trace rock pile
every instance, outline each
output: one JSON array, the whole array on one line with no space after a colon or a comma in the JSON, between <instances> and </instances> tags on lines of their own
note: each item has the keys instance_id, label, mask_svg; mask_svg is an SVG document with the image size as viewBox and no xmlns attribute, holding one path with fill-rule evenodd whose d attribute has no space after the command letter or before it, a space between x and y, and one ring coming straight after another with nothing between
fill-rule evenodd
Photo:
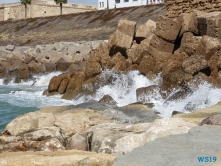
<instances>
[{"instance_id":1,"label":"rock pile","mask_svg":"<svg viewBox=\"0 0 221 166\"><path fill-rule=\"evenodd\" d=\"M41 110L25 114L16 118L7 125L4 132L0 136L0 152L13 151L46 151L69 150L78 150L112 154L119 156L127 153L138 147L143 145L148 142L167 135L183 133L187 133L189 129L195 126L195 123L186 122L183 120L174 118L170 119L162 119L147 106L140 104L134 104L122 107L116 108L108 104L95 102L91 102L73 106L51 107L41 109Z\"/></svg>"},{"instance_id":2,"label":"rock pile","mask_svg":"<svg viewBox=\"0 0 221 166\"><path fill-rule=\"evenodd\" d=\"M146 24L136 28L136 23L131 21L121 20L116 31L110 38L108 42L102 42L95 50L91 51L90 56L85 60L86 66L85 70L60 75L53 78L48 87L48 91L44 93L48 95L60 93L58 94L64 94L63 99L72 99L78 96L79 94L92 93L96 90L96 82L98 80L103 69L109 69L115 71L120 71L127 72L133 70L139 70L141 74L142 74L149 78L153 78L160 73L163 79L160 89L169 91L172 88L183 88L185 93L189 93L188 86L189 82L195 79L201 78L216 86L221 86L220 67L221 62L220 53L221 43L219 38L220 32L217 28L219 18L216 17L218 13L204 13L200 15L193 12L191 13L183 13L177 18L172 18L161 16L158 19L156 23L150 20ZM99 81L100 84L109 84L113 81L110 77L102 81L104 82ZM205 22L200 21L203 15L207 21ZM137 98L140 98L141 94L137 90Z\"/></svg>"},{"instance_id":3,"label":"rock pile","mask_svg":"<svg viewBox=\"0 0 221 166\"><path fill-rule=\"evenodd\" d=\"M0 79L4 79L4 83L6 84L11 81L18 83L22 81L20 80L26 81L32 79L32 76L51 72L56 71L60 71L64 72L68 71L70 72L82 70L85 68L85 64L81 61L90 55L88 54L97 47L101 41L93 41L91 42L81 42L77 43L69 42L59 42L54 44L41 46L37 45L35 48L29 47L16 47L12 45L8 45L8 46L0 48Z\"/></svg>"}]
</instances>

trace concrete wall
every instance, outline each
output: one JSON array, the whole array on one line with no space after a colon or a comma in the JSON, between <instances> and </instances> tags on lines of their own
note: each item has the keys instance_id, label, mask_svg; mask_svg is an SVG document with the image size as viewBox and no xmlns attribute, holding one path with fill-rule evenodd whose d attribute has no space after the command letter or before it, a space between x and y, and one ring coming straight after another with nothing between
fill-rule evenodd
<instances>
[{"instance_id":1,"label":"concrete wall","mask_svg":"<svg viewBox=\"0 0 221 166\"><path fill-rule=\"evenodd\" d=\"M221 11L221 1L219 0L168 0L166 1L167 11L167 16L170 17L176 17L180 15L182 13L189 13L193 11L194 10L209 12L217 11Z\"/></svg>"},{"instance_id":2,"label":"concrete wall","mask_svg":"<svg viewBox=\"0 0 221 166\"><path fill-rule=\"evenodd\" d=\"M152 4L164 3L164 0L109 0L109 9L112 9L116 7L117 8L127 7L134 6L139 6L143 5ZM98 0L98 10L102 10L107 9L107 0Z\"/></svg>"}]
</instances>

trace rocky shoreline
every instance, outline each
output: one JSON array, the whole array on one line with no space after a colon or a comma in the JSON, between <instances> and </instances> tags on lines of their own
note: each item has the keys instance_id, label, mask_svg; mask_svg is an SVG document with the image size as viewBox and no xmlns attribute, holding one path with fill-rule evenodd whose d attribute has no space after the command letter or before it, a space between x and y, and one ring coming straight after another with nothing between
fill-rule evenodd
<instances>
[{"instance_id":1,"label":"rocky shoreline","mask_svg":"<svg viewBox=\"0 0 221 166\"><path fill-rule=\"evenodd\" d=\"M215 88L221 88L220 69L220 52L221 44L217 28L220 12L209 12L196 11L188 13L183 13L175 18L160 16L156 22L150 20L145 24L136 28L136 22L125 20L120 20L117 29L108 41L84 42L80 44L72 43L57 43L46 46L38 46L24 50L24 54L13 51L14 47L9 45L1 51L1 78L5 80L5 84L12 80L16 82L31 79L33 75L46 72L62 71L63 73L51 79L47 90L42 94L48 96L60 94L63 99L73 100L82 95L94 95L101 85L109 85L117 80L110 75L102 77L102 71L107 69L118 74L138 70L142 75L153 80L161 72L162 79L158 85L153 85L136 89L136 96L137 102L121 107L117 106L118 102L109 95L105 95L98 101L90 101L76 105L53 107L45 107L38 111L19 116L10 122L0 136L0 165L14 165L17 161L18 165L24 165L28 163L32 165L80 165L114 165L119 166L128 165L132 166L159 165L203 165L208 162L212 165L220 165L221 143L220 139L221 133L221 106L220 102L213 107L195 110L193 106L189 105L189 115L174 110L170 118L163 118L159 113L152 110L152 104L145 96L157 93L168 102L177 100L192 94L201 81L205 81ZM203 160L201 164L201 157L211 157L211 161ZM171 96L170 92L176 89L177 93ZM19 154L14 158L10 157Z\"/></svg>"}]
</instances>

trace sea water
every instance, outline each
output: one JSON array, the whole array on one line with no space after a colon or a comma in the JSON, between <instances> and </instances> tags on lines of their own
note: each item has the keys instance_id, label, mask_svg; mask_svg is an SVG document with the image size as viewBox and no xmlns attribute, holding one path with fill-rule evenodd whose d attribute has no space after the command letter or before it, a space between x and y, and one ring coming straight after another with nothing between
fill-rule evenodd
<instances>
[{"instance_id":1,"label":"sea water","mask_svg":"<svg viewBox=\"0 0 221 166\"><path fill-rule=\"evenodd\" d=\"M42 95L43 91L47 89L50 79L54 76L61 74L62 73L57 72L37 77L36 78L36 82L33 86L33 81L19 83L19 84L12 83L12 82L7 85L3 85L3 80L0 80L0 130L4 130L5 126L13 119L18 116L26 113L38 110L43 107L48 106L74 105L93 100L99 100L105 95L109 95L116 101L118 106L122 106L137 102L136 93L136 89L153 85L159 85L162 80L160 74L154 79L150 80L148 79L137 71L133 71L126 73L116 73L109 70L102 71L101 81L107 78L105 77L112 75L113 81L107 85L100 83L99 87L94 95L83 95L75 99L71 100L67 100L61 99L61 95L57 95L48 97ZM154 107L152 109L155 111L160 112L162 117L170 117L173 111L178 111L186 113L190 113L189 107L193 110L200 108L204 108L209 107L214 105L221 100L221 89L213 88L215 87L204 81L202 81L196 85L198 86L190 86L193 92L185 97L175 100L168 100L168 98L163 98L160 94L160 89L156 88L155 93L147 94L143 97L146 103L153 103ZM175 94L178 90L173 90L169 96Z\"/></svg>"}]
</instances>

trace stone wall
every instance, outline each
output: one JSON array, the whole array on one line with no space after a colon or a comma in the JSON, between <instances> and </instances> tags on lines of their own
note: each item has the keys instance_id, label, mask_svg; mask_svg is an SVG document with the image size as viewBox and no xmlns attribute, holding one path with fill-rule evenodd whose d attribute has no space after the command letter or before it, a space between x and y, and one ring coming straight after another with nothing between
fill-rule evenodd
<instances>
[{"instance_id":1,"label":"stone wall","mask_svg":"<svg viewBox=\"0 0 221 166\"><path fill-rule=\"evenodd\" d=\"M32 4L27 6L27 17L30 18L50 16L60 15L60 5L53 2L42 1L38 2L33 1L33 3ZM14 3L10 4L4 4L1 6L0 7L0 21L11 19L17 20L18 19L24 19L25 17L25 6L20 3ZM94 10L98 10L96 6L87 5L75 4L67 3L69 4L63 4L63 14L67 14L76 13Z\"/></svg>"},{"instance_id":2,"label":"stone wall","mask_svg":"<svg viewBox=\"0 0 221 166\"><path fill-rule=\"evenodd\" d=\"M18 5L10 7L9 11L8 18L4 17L6 18L4 19L7 20L9 18L12 18L16 20L19 19L24 19L25 17L25 6L23 5ZM30 15L30 6L27 6L27 16L29 19ZM6 17L7 16L7 12L6 11L5 15Z\"/></svg>"},{"instance_id":3,"label":"stone wall","mask_svg":"<svg viewBox=\"0 0 221 166\"><path fill-rule=\"evenodd\" d=\"M0 6L0 21L3 20L4 20L4 8L1 8Z\"/></svg>"},{"instance_id":4,"label":"stone wall","mask_svg":"<svg viewBox=\"0 0 221 166\"><path fill-rule=\"evenodd\" d=\"M167 13L168 17L176 17L180 15L182 13L189 13L193 11L194 10L203 11L207 12L220 11L221 9L221 1L219 0L167 0L166 3L167 9Z\"/></svg>"}]
</instances>

